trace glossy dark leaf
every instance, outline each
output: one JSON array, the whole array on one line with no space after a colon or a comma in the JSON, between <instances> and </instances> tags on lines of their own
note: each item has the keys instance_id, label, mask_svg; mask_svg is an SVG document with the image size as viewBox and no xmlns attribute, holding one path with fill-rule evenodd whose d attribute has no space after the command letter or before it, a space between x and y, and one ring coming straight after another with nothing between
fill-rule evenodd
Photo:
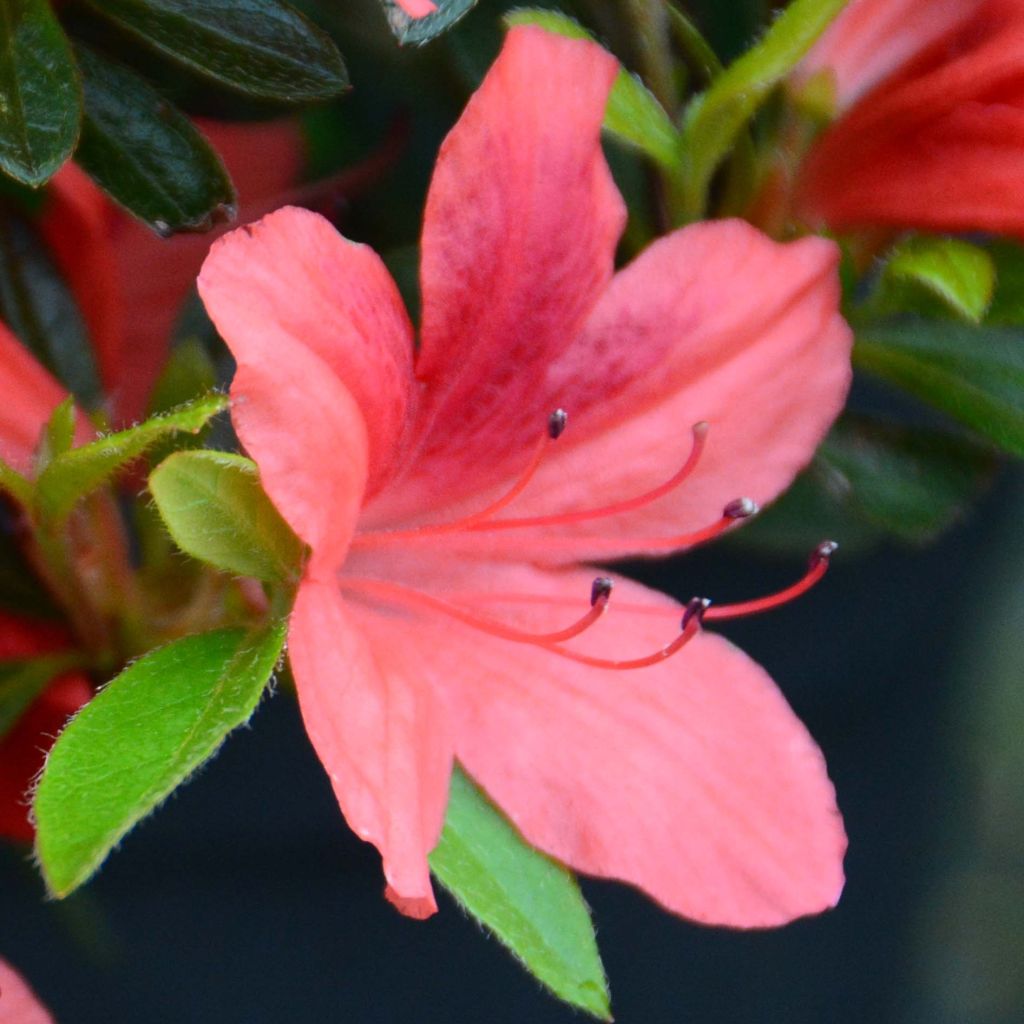
<instances>
[{"instance_id":1,"label":"glossy dark leaf","mask_svg":"<svg viewBox=\"0 0 1024 1024\"><path fill-rule=\"evenodd\" d=\"M964 423L1016 455L1024 455L1024 332L1008 328L974 327L948 320L925 320L907 317L856 325L855 365L887 380Z\"/></svg>"},{"instance_id":2,"label":"glossy dark leaf","mask_svg":"<svg viewBox=\"0 0 1024 1024\"><path fill-rule=\"evenodd\" d=\"M75 159L107 193L163 236L178 231L203 231L234 215L235 191L217 154L189 120L132 71L104 59L92 50L79 46L78 56L83 78L85 103L82 137Z\"/></svg>"},{"instance_id":3,"label":"glossy dark leaf","mask_svg":"<svg viewBox=\"0 0 1024 1024\"><path fill-rule=\"evenodd\" d=\"M335 97L349 85L343 61L330 38L297 11L278 0L89 0L93 8L172 58L199 71L225 85L252 96L294 103Z\"/></svg>"},{"instance_id":4,"label":"glossy dark leaf","mask_svg":"<svg viewBox=\"0 0 1024 1024\"><path fill-rule=\"evenodd\" d=\"M68 42L47 0L0 0L0 169L20 181L38 187L51 177L71 153L77 140L81 113L80 88Z\"/></svg>"},{"instance_id":5,"label":"glossy dark leaf","mask_svg":"<svg viewBox=\"0 0 1024 1024\"><path fill-rule=\"evenodd\" d=\"M478 0L434 0L436 12L414 19L392 0L381 0L392 30L401 44L424 44L446 31L474 7Z\"/></svg>"},{"instance_id":6,"label":"glossy dark leaf","mask_svg":"<svg viewBox=\"0 0 1024 1024\"><path fill-rule=\"evenodd\" d=\"M74 298L59 273L34 225L15 211L0 206L0 317L44 365L87 407L99 405L101 389L92 349L85 324Z\"/></svg>"}]
</instances>

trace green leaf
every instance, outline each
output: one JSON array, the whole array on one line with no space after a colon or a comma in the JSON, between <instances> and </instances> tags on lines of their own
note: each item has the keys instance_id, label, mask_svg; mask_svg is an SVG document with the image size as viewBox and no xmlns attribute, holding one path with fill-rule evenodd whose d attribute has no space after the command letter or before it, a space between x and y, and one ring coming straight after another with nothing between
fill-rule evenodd
<instances>
[{"instance_id":1,"label":"green leaf","mask_svg":"<svg viewBox=\"0 0 1024 1024\"><path fill-rule=\"evenodd\" d=\"M893 311L913 305L913 296L907 294L907 287L923 289L963 319L976 323L981 321L992 299L996 276L995 262L984 249L958 239L914 236L898 244L890 253L883 269L880 287L885 308Z\"/></svg>"},{"instance_id":2,"label":"green leaf","mask_svg":"<svg viewBox=\"0 0 1024 1024\"><path fill-rule=\"evenodd\" d=\"M449 29L476 5L477 0L434 0L437 9L434 13L418 18L412 18L407 14L392 0L381 0L390 26L400 44L423 45Z\"/></svg>"},{"instance_id":3,"label":"green leaf","mask_svg":"<svg viewBox=\"0 0 1024 1024\"><path fill-rule=\"evenodd\" d=\"M215 415L227 408L229 401L225 395L213 394L199 399L170 413L150 419L135 427L102 437L54 459L38 479L36 494L36 509L43 518L58 523L68 516L77 502L109 479L114 473L139 456L159 440L180 432L196 433Z\"/></svg>"},{"instance_id":4,"label":"green leaf","mask_svg":"<svg viewBox=\"0 0 1024 1024\"><path fill-rule=\"evenodd\" d=\"M672 4L668 4L668 14L673 36L686 61L687 66L702 84L709 85L722 73L723 67L719 57L692 20L685 14Z\"/></svg>"},{"instance_id":5,"label":"green leaf","mask_svg":"<svg viewBox=\"0 0 1024 1024\"><path fill-rule=\"evenodd\" d=\"M23 183L36 187L46 182L71 154L77 140L81 111L80 89L68 41L46 0L0 0L0 169Z\"/></svg>"},{"instance_id":6,"label":"green leaf","mask_svg":"<svg viewBox=\"0 0 1024 1024\"><path fill-rule=\"evenodd\" d=\"M819 454L822 464L835 475L834 486L840 483L861 515L890 534L912 543L929 542L963 515L967 507L992 478L995 467L993 452L968 440L939 431L902 426L851 415L843 418L829 435Z\"/></svg>"},{"instance_id":7,"label":"green leaf","mask_svg":"<svg viewBox=\"0 0 1024 1024\"><path fill-rule=\"evenodd\" d=\"M670 171L677 171L680 163L679 135L669 116L654 97L638 78L621 68L610 93L603 129L620 140L638 148L660 165ZM531 8L516 9L505 16L505 24L509 27L520 25L534 25L556 34L571 38L594 40L588 31L576 21L555 11Z\"/></svg>"},{"instance_id":8,"label":"green leaf","mask_svg":"<svg viewBox=\"0 0 1024 1024\"><path fill-rule=\"evenodd\" d=\"M77 655L62 654L25 661L14 661L0 662L0 741L12 729L22 715L54 679L77 661Z\"/></svg>"},{"instance_id":9,"label":"green leaf","mask_svg":"<svg viewBox=\"0 0 1024 1024\"><path fill-rule=\"evenodd\" d=\"M994 327L973 327L952 321L899 318L855 325L857 339L854 351L855 365L887 380L976 430L1013 454L1024 455L1024 335L1018 330Z\"/></svg>"},{"instance_id":10,"label":"green leaf","mask_svg":"<svg viewBox=\"0 0 1024 1024\"><path fill-rule=\"evenodd\" d=\"M234 215L235 191L218 156L188 118L179 112L134 72L110 62L83 46L77 48L84 86L85 108L82 136L75 160L108 194L164 237L178 231L204 231Z\"/></svg>"},{"instance_id":11,"label":"green leaf","mask_svg":"<svg viewBox=\"0 0 1024 1024\"><path fill-rule=\"evenodd\" d=\"M185 638L153 651L127 668L96 696L65 728L50 752L33 801L37 829L36 852L50 892L62 898L86 881L97 869L115 844L217 750L228 733L250 719L282 650L286 624L279 621L255 636L239 630L224 630Z\"/></svg>"},{"instance_id":12,"label":"green leaf","mask_svg":"<svg viewBox=\"0 0 1024 1024\"><path fill-rule=\"evenodd\" d=\"M0 207L0 316L43 365L87 407L96 407L102 399L102 392L92 347L84 321L75 300L51 258L47 249L35 226L13 210Z\"/></svg>"},{"instance_id":13,"label":"green leaf","mask_svg":"<svg viewBox=\"0 0 1024 1024\"><path fill-rule=\"evenodd\" d=\"M182 451L168 457L150 474L149 487L167 529L178 546L192 556L226 571L267 581L283 581L297 578L304 553L304 546L273 506L260 485L258 468L253 461L238 455L213 451Z\"/></svg>"},{"instance_id":14,"label":"green leaf","mask_svg":"<svg viewBox=\"0 0 1024 1024\"><path fill-rule=\"evenodd\" d=\"M461 906L491 930L539 981L566 1002L604 1020L611 1020L608 988L588 910L572 874L525 843L509 823L457 767L453 773L445 826L438 844L428 859L433 873Z\"/></svg>"},{"instance_id":15,"label":"green leaf","mask_svg":"<svg viewBox=\"0 0 1024 1024\"><path fill-rule=\"evenodd\" d=\"M695 220L703 213L709 188L716 169L731 150L743 129L775 87L781 83L849 0L793 0L775 20L759 43L739 58L717 77L709 89L693 98L684 113L681 137L681 157L683 165L682 193L688 215Z\"/></svg>"},{"instance_id":16,"label":"green leaf","mask_svg":"<svg viewBox=\"0 0 1024 1024\"><path fill-rule=\"evenodd\" d=\"M34 454L34 468L37 477L54 458L68 452L72 447L78 414L73 397L69 396L56 407L46 425Z\"/></svg>"},{"instance_id":17,"label":"green leaf","mask_svg":"<svg viewBox=\"0 0 1024 1024\"><path fill-rule=\"evenodd\" d=\"M348 88L347 74L341 57L330 37L285 3L274 0L88 0L95 9L172 58L241 93L273 100L294 103L333 98Z\"/></svg>"},{"instance_id":18,"label":"green leaf","mask_svg":"<svg viewBox=\"0 0 1024 1024\"><path fill-rule=\"evenodd\" d=\"M909 544L929 543L960 519L993 478L997 462L992 449L960 436L928 428L914 427L847 412L835 425L806 471L801 474L785 495L733 537L736 544L787 555L809 551L814 542L824 537L835 537L846 554L871 548L888 537Z\"/></svg>"}]
</instances>

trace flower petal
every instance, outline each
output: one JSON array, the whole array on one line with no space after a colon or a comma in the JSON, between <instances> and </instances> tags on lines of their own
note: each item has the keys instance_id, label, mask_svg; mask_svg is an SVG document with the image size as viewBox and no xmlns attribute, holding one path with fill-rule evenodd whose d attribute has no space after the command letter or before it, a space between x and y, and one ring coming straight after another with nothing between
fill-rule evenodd
<instances>
[{"instance_id":1,"label":"flower petal","mask_svg":"<svg viewBox=\"0 0 1024 1024\"><path fill-rule=\"evenodd\" d=\"M512 29L501 53L440 151L427 202L422 247L423 327L416 374L427 386L420 429L428 430L414 472L422 465L446 480L471 470L478 480L516 454L507 443L518 424L521 402L536 406L531 397L539 371L570 343L612 275L614 250L624 224L624 209L600 149L600 127L617 64L605 51L588 42L557 37L532 27Z\"/></svg>"},{"instance_id":2,"label":"flower petal","mask_svg":"<svg viewBox=\"0 0 1024 1024\"><path fill-rule=\"evenodd\" d=\"M384 479L397 451L404 427L411 380L412 332L401 298L382 261L371 249L343 238L323 217L303 209L286 207L239 231L232 232L214 245L198 279L200 292L212 319L240 362L251 361L257 348L270 368L298 346L318 356L355 399L366 423L370 446L371 489Z\"/></svg>"},{"instance_id":3,"label":"flower petal","mask_svg":"<svg viewBox=\"0 0 1024 1024\"><path fill-rule=\"evenodd\" d=\"M655 667L621 672L582 666L537 647L491 638L451 620L422 618L404 624L402 647L418 651L419 676L445 696L455 737L456 757L504 810L530 842L577 870L635 884L671 910L697 921L743 927L771 926L833 906L840 894L845 836L821 753L763 669L718 635L702 633L677 655ZM409 583L431 580L433 593L538 630L564 625L585 602L591 578L579 570L557 574L524 568L438 565L407 577ZM571 646L600 656L618 658L649 654L665 645L677 632L681 609L668 599L619 578L604 620Z\"/></svg>"},{"instance_id":4,"label":"flower petal","mask_svg":"<svg viewBox=\"0 0 1024 1024\"><path fill-rule=\"evenodd\" d=\"M546 561L612 557L684 546L647 539L684 535L715 522L728 502L745 495L764 505L778 495L806 463L843 405L850 379L850 331L838 313L837 248L817 238L780 246L740 220L693 225L661 239L617 275L575 343L540 377L532 376L533 396L527 402L536 421L543 410L563 406L569 413L569 426L532 482L503 517L547 515L603 506L645 493L673 476L684 462L691 443L690 427L702 419L710 424L705 450L692 476L670 495L629 513L595 521L533 529L449 535L447 544L502 557ZM463 480L447 481L445 490L399 493L406 515L423 508L423 518L453 517L486 504L487 496L455 504ZM524 465L528 458L530 436L525 425L515 444Z\"/></svg>"},{"instance_id":5,"label":"flower petal","mask_svg":"<svg viewBox=\"0 0 1024 1024\"><path fill-rule=\"evenodd\" d=\"M821 72L831 72L835 77L837 110L846 110L862 95L889 75L898 71L937 41L972 18L987 0L853 0L836 19L800 65L794 79L800 83Z\"/></svg>"},{"instance_id":6,"label":"flower petal","mask_svg":"<svg viewBox=\"0 0 1024 1024\"><path fill-rule=\"evenodd\" d=\"M17 339L5 325L0 322L0 393L3 397L0 407L0 457L17 471L24 473L31 470L32 456L44 428L54 410L67 396L67 392ZM81 443L87 440L90 432L85 421L80 418L77 439Z\"/></svg>"},{"instance_id":7,"label":"flower petal","mask_svg":"<svg viewBox=\"0 0 1024 1024\"><path fill-rule=\"evenodd\" d=\"M435 696L420 683L419 651L406 645L400 623L378 621L378 616L346 608L334 581L302 583L290 624L289 651L302 713L309 737L331 780L334 791L349 826L362 838L376 845L382 856L389 897L408 916L425 917L436 911L426 857L439 838L448 792L452 750L446 719Z\"/></svg>"},{"instance_id":8,"label":"flower petal","mask_svg":"<svg viewBox=\"0 0 1024 1024\"><path fill-rule=\"evenodd\" d=\"M123 377L122 361L126 358L123 316L125 312L117 254L111 235L116 219L123 216L77 165L68 161L51 182L47 207L40 226L61 272L69 283L87 326L105 391L112 396L119 393Z\"/></svg>"},{"instance_id":9,"label":"flower petal","mask_svg":"<svg viewBox=\"0 0 1024 1024\"><path fill-rule=\"evenodd\" d=\"M354 399L320 358L296 341L275 345L271 331L263 338L255 330L241 347L233 348L239 364L231 389L233 424L246 450L259 466L262 485L282 516L313 551L307 574L330 576L343 562L359 513L366 485L368 444L366 426Z\"/></svg>"},{"instance_id":10,"label":"flower petal","mask_svg":"<svg viewBox=\"0 0 1024 1024\"><path fill-rule=\"evenodd\" d=\"M24 980L6 961L0 958L0 1024L53 1024L53 1019L42 1005Z\"/></svg>"},{"instance_id":11,"label":"flower petal","mask_svg":"<svg viewBox=\"0 0 1024 1024\"><path fill-rule=\"evenodd\" d=\"M1024 237L1024 208L1019 183L1024 164L1024 90L1021 86L1024 45L1024 7L992 4L958 38L952 53L937 53L929 67L876 91L821 138L802 168L798 206L805 219L839 228L863 225L911 226L943 230L984 230Z\"/></svg>"}]
</instances>

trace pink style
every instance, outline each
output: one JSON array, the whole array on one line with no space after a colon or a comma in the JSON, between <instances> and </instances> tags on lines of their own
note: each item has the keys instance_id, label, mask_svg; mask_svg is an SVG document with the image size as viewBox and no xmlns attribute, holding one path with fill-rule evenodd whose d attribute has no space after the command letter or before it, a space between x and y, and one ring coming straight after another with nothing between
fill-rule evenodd
<instances>
[{"instance_id":1,"label":"pink style","mask_svg":"<svg viewBox=\"0 0 1024 1024\"><path fill-rule=\"evenodd\" d=\"M425 917L436 909L426 860L442 826L453 759L457 759L531 843L578 871L633 883L674 912L699 921L743 927L772 926L834 905L842 889L845 834L821 753L764 670L702 623L779 603L822 574L829 550L818 553L806 578L781 595L739 606L682 605L623 578L596 574L587 561L666 553L706 540L780 493L807 462L842 406L850 382L850 332L838 312L837 248L817 238L781 246L736 220L695 225L662 238L618 273L613 262L626 214L601 150L599 129L618 64L595 45L522 27L511 32L502 53L441 148L428 197L422 240L422 320L418 348L400 295L379 257L308 211L287 207L217 241L200 274L200 295L239 363L232 388L234 424L273 502L310 549L290 624L289 650L305 725L350 827L380 850L390 898L406 914Z\"/></svg>"}]
</instances>

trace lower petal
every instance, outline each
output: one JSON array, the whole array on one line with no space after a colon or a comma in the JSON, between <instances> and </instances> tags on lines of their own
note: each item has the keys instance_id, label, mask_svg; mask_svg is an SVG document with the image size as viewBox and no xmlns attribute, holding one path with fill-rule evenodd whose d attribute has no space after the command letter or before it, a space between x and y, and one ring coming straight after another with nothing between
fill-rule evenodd
<instances>
[{"instance_id":1,"label":"lower petal","mask_svg":"<svg viewBox=\"0 0 1024 1024\"><path fill-rule=\"evenodd\" d=\"M300 588L290 626L289 651L303 718L308 735L329 776L343 814L356 835L375 845L382 855L388 897L405 915L425 918L436 910L426 857L439 838L447 799L452 750L446 717L436 696L421 684L417 649L407 643L401 623L395 624L368 611L347 607L334 583L305 581Z\"/></svg>"},{"instance_id":2,"label":"lower petal","mask_svg":"<svg viewBox=\"0 0 1024 1024\"><path fill-rule=\"evenodd\" d=\"M407 620L402 632L406 657L418 648L419 673L444 695L455 736L455 755L509 816L528 841L578 871L633 883L674 912L701 922L742 927L773 926L835 905L842 888L845 835L822 755L764 670L718 635L701 633L677 655L655 667L623 672L585 667L542 648L491 638L453 621ZM497 609L519 617L523 626L546 631L570 621L584 604L591 578L578 570L555 574L532 569L480 566L474 571L439 566L410 578L413 585L434 581L433 593L492 614ZM605 618L571 646L609 659L631 657L657 651L676 635L681 609L666 598L619 579Z\"/></svg>"}]
</instances>

